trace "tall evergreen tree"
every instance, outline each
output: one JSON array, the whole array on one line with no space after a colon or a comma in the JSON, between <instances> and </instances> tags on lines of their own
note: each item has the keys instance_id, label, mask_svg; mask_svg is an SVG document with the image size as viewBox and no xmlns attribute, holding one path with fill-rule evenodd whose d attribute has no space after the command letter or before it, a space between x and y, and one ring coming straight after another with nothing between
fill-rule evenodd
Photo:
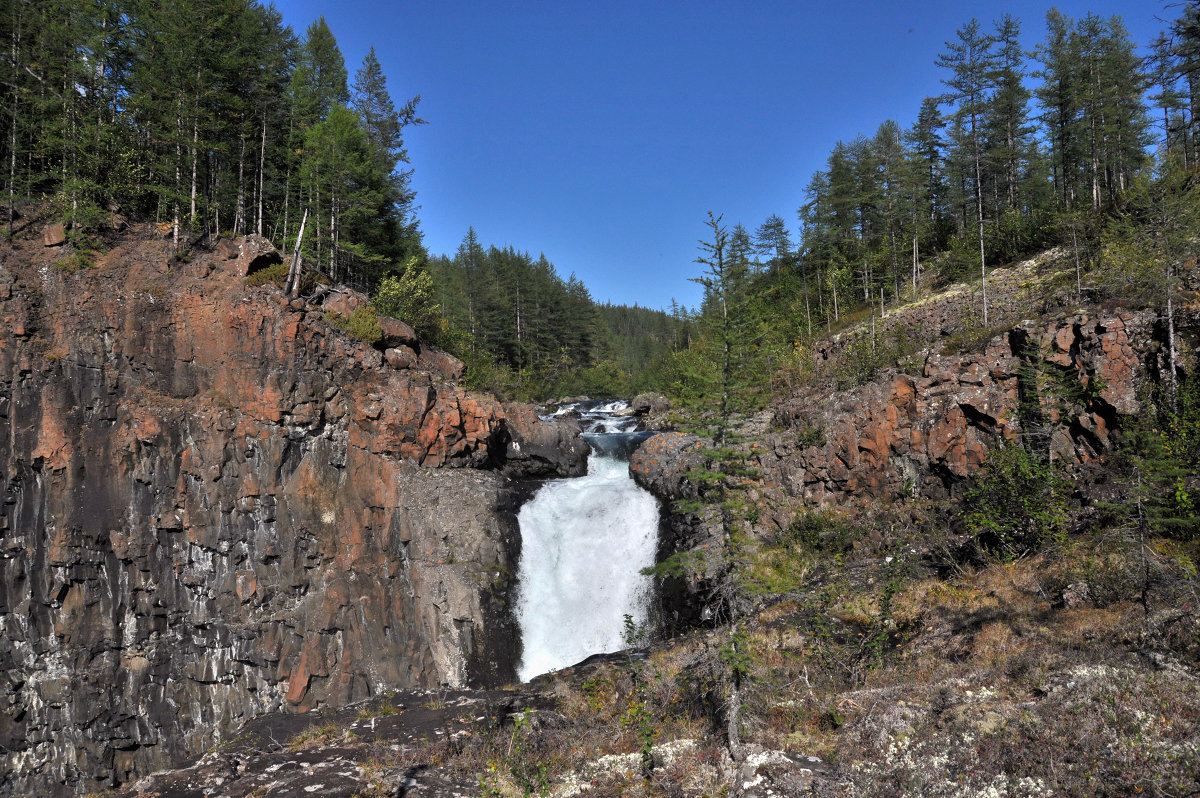
<instances>
[{"instance_id":1,"label":"tall evergreen tree","mask_svg":"<svg viewBox=\"0 0 1200 798\"><path fill-rule=\"evenodd\" d=\"M983 182L983 151L981 126L994 87L995 57L992 50L993 38L983 33L977 20L973 19L957 32L958 42L947 42L947 51L938 57L936 64L952 73L942 81L951 91L942 97L944 102L953 103L955 119L967 130L970 160L972 165L973 192L975 201L982 297L982 314L984 326L988 324L987 273L984 241Z\"/></svg>"}]
</instances>

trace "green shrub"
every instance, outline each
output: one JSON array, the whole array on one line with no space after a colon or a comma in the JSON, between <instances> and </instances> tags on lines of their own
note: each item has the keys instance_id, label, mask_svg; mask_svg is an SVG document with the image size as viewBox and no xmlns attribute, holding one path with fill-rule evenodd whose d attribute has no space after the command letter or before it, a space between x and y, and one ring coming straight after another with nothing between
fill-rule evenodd
<instances>
[{"instance_id":1,"label":"green shrub","mask_svg":"<svg viewBox=\"0 0 1200 798\"><path fill-rule=\"evenodd\" d=\"M445 323L439 306L434 300L434 283L423 262L414 256L404 263L397 273L388 275L381 280L373 296L373 302L377 312L402 320L409 324L426 340L434 340L445 331Z\"/></svg>"},{"instance_id":2,"label":"green shrub","mask_svg":"<svg viewBox=\"0 0 1200 798\"><path fill-rule=\"evenodd\" d=\"M245 278L245 285L255 287L271 284L284 289L289 271L289 264L280 262L254 272Z\"/></svg>"},{"instance_id":3,"label":"green shrub","mask_svg":"<svg viewBox=\"0 0 1200 798\"><path fill-rule=\"evenodd\" d=\"M814 511L808 511L797 515L788 528L788 537L813 551L834 554L844 554L850 551L860 531L839 518Z\"/></svg>"},{"instance_id":4,"label":"green shrub","mask_svg":"<svg viewBox=\"0 0 1200 798\"><path fill-rule=\"evenodd\" d=\"M73 274L83 269L90 269L95 265L90 252L80 250L76 250L69 253L54 263L54 267L65 274Z\"/></svg>"},{"instance_id":5,"label":"green shrub","mask_svg":"<svg viewBox=\"0 0 1200 798\"><path fill-rule=\"evenodd\" d=\"M325 313L325 318L330 324L347 333L351 338L374 345L383 339L383 332L374 310L369 306L362 306L355 310L349 317L331 312Z\"/></svg>"},{"instance_id":6,"label":"green shrub","mask_svg":"<svg viewBox=\"0 0 1200 798\"><path fill-rule=\"evenodd\" d=\"M966 507L963 519L968 532L974 536L982 553L991 558L1014 560L1064 536L1068 517L1066 499L1070 486L1058 467L1051 463L1041 461L1020 445L1010 445L992 452L975 484L965 495Z\"/></svg>"},{"instance_id":7,"label":"green shrub","mask_svg":"<svg viewBox=\"0 0 1200 798\"><path fill-rule=\"evenodd\" d=\"M811 447L824 446L826 442L823 428L819 425L816 425L806 422L796 431L796 439L798 444L803 447Z\"/></svg>"}]
</instances>

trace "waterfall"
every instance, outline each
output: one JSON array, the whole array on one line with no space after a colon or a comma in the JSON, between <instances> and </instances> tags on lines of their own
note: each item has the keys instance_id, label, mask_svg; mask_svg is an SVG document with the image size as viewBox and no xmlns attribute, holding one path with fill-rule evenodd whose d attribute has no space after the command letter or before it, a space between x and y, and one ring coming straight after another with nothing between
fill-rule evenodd
<instances>
[{"instance_id":1,"label":"waterfall","mask_svg":"<svg viewBox=\"0 0 1200 798\"><path fill-rule=\"evenodd\" d=\"M657 546L658 500L635 484L629 473L627 461L618 458L628 446L613 445L632 435L618 434L585 435L593 449L586 476L550 481L518 513L522 541L516 611L522 634L524 654L517 673L522 682L543 673L577 663L591 655L623 649L626 614L638 625L645 623L653 580L638 571L654 564Z\"/></svg>"}]
</instances>

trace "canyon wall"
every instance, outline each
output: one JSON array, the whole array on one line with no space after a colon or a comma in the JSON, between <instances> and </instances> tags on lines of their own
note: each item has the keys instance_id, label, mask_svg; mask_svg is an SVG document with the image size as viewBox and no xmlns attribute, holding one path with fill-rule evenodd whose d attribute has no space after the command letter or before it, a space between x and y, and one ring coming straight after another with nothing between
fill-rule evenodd
<instances>
[{"instance_id":1,"label":"canyon wall","mask_svg":"<svg viewBox=\"0 0 1200 798\"><path fill-rule=\"evenodd\" d=\"M227 240L185 262L175 259L162 239L141 228L126 234L92 266L74 270L59 248L25 235L0 251L0 663L0 794L62 794L113 785L204 751L256 713L344 704L396 687L500 683L512 679L517 635L504 602L518 548L513 476L579 473L585 468L582 444L558 454L545 443L571 439L573 431L547 427L525 410L467 394L453 382L462 364L415 339L406 324L385 324L385 340L374 347L351 339L328 323L323 310L244 283L245 274L279 258L263 239Z\"/></svg>"}]
</instances>

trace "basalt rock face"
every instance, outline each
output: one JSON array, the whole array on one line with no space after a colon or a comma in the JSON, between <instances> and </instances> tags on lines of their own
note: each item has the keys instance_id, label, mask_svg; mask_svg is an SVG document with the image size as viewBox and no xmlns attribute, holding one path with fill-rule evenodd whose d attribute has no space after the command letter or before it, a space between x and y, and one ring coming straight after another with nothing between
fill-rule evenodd
<instances>
[{"instance_id":1,"label":"basalt rock face","mask_svg":"<svg viewBox=\"0 0 1200 798\"><path fill-rule=\"evenodd\" d=\"M580 436L581 426L577 419L565 419L552 423L543 422L529 405L507 404L504 408L506 417L504 424L509 436L505 452L506 468L519 469L525 477L577 477L586 474L588 446Z\"/></svg>"},{"instance_id":2,"label":"basalt rock face","mask_svg":"<svg viewBox=\"0 0 1200 798\"><path fill-rule=\"evenodd\" d=\"M1153 312L1119 311L1094 317L1075 316L1047 325L1025 322L992 339L984 352L949 356L929 352L919 375L894 373L844 393L810 389L777 406L774 419L782 431L766 436L760 461L768 482L812 506L854 505L918 495L939 498L951 497L983 462L990 449L1019 435L1049 449L1055 459L1085 466L1105 455L1120 416L1140 412L1139 387L1148 377L1157 381L1164 366L1162 335Z\"/></svg>"},{"instance_id":3,"label":"basalt rock face","mask_svg":"<svg viewBox=\"0 0 1200 798\"><path fill-rule=\"evenodd\" d=\"M53 265L60 254L33 237L0 250L0 661L0 795L64 794L113 785L202 752L250 717L265 711L337 706L397 687L499 683L512 679L516 634L503 600L518 547L512 482L500 470L514 433L497 401L467 394L436 371L386 363L383 352L348 338L325 321L323 313L243 283L254 262L271 255L260 241L227 242L182 264L171 258L164 242L130 233L91 268L68 274Z\"/></svg>"}]
</instances>

